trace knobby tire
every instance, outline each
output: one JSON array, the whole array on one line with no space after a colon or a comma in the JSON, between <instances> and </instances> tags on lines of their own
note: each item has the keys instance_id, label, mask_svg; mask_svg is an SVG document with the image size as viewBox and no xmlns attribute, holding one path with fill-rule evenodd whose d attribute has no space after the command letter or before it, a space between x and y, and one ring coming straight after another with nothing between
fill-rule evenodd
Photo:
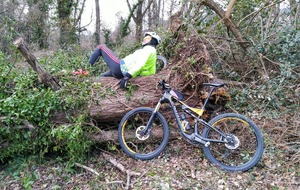
<instances>
[{"instance_id":1,"label":"knobby tire","mask_svg":"<svg viewBox=\"0 0 300 190\"><path fill-rule=\"evenodd\" d=\"M237 137L236 143L237 141L240 146L232 148L232 146L227 147L224 143L212 143L207 147L203 146L204 153L209 161L223 169L230 171L246 171L252 168L258 163L262 156L264 147L264 143L262 135L260 129L255 125L253 121L246 117L238 114L232 113L220 114L222 115L217 116L210 121L209 120L209 124L214 127L226 134L231 134ZM203 131L203 137L218 140L222 139L221 135L220 135L212 129L207 126Z\"/></svg>"},{"instance_id":2,"label":"knobby tire","mask_svg":"<svg viewBox=\"0 0 300 190\"><path fill-rule=\"evenodd\" d=\"M141 107L132 110L125 115L122 119L119 125L118 130L118 139L121 147L125 153L132 157L136 159L144 160L148 160L152 159L156 157L163 151L167 144L169 137L169 130L167 122L160 112L158 112L155 117L153 122L152 129L148 137L144 138L138 135L138 132L146 126L153 111L154 110L150 108Z\"/></svg>"}]
</instances>

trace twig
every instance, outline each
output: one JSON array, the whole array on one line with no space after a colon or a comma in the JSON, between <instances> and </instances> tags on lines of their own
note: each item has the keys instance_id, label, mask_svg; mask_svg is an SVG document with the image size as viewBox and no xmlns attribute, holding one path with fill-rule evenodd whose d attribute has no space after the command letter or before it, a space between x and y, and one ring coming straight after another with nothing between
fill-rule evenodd
<instances>
[{"instance_id":1,"label":"twig","mask_svg":"<svg viewBox=\"0 0 300 190\"><path fill-rule=\"evenodd\" d=\"M282 1L271 3L272 4L267 4L267 3L262 7L259 9L247 15L243 18L241 19L237 25L238 26L245 20L249 17L253 15L255 15L256 15L264 9L275 5L278 4L279 4L285 0L280 0ZM252 16L254 17L256 16Z\"/></svg>"},{"instance_id":2,"label":"twig","mask_svg":"<svg viewBox=\"0 0 300 190\"><path fill-rule=\"evenodd\" d=\"M119 81L118 81L112 85L112 89L117 90L120 88Z\"/></svg>"},{"instance_id":3,"label":"twig","mask_svg":"<svg viewBox=\"0 0 300 190\"><path fill-rule=\"evenodd\" d=\"M117 160L109 156L108 154L102 153L102 154L106 160L107 160L116 167L124 173L128 174L127 175L127 181L125 189L129 189L130 187L130 180L131 176L139 176L142 174L128 170L126 170L124 166L121 164L117 162Z\"/></svg>"},{"instance_id":4,"label":"twig","mask_svg":"<svg viewBox=\"0 0 300 190\"><path fill-rule=\"evenodd\" d=\"M269 79L269 76L266 69L265 64L262 57L264 56L260 53L259 54L259 59L262 65L263 69L265 73L265 79Z\"/></svg>"},{"instance_id":5,"label":"twig","mask_svg":"<svg viewBox=\"0 0 300 190\"><path fill-rule=\"evenodd\" d=\"M121 164L117 162L117 160L109 156L108 154L102 153L102 154L106 160L107 160L116 167L123 172L131 176L140 176L141 174L142 173L135 172L128 170L126 170L124 166Z\"/></svg>"},{"instance_id":6,"label":"twig","mask_svg":"<svg viewBox=\"0 0 300 190\"><path fill-rule=\"evenodd\" d=\"M75 165L84 169L98 176L100 175L98 172L91 168L78 163L75 163Z\"/></svg>"},{"instance_id":7,"label":"twig","mask_svg":"<svg viewBox=\"0 0 300 190\"><path fill-rule=\"evenodd\" d=\"M149 169L145 171L141 174L141 175L132 182L131 185L133 185L147 173L150 169Z\"/></svg>"}]
</instances>

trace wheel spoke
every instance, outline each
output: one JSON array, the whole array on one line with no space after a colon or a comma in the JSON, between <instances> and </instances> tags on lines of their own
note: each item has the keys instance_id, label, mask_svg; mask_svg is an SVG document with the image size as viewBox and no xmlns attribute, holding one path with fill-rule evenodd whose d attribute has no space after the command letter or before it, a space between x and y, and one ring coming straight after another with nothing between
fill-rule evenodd
<instances>
[{"instance_id":1,"label":"wheel spoke","mask_svg":"<svg viewBox=\"0 0 300 190\"><path fill-rule=\"evenodd\" d=\"M203 147L204 152L210 161L220 166L225 169L232 171L241 170L239 171L244 171L254 166L258 162L261 157L263 149L263 140L259 130L257 126L251 121L244 117L237 114L225 114L216 117L218 118L212 120L211 125L218 130L223 132L226 136L227 143L213 143L208 147ZM217 132L209 128L206 128L203 133L206 138L216 140L226 140L222 137Z\"/></svg>"},{"instance_id":2,"label":"wheel spoke","mask_svg":"<svg viewBox=\"0 0 300 190\"><path fill-rule=\"evenodd\" d=\"M124 116L125 119L122 119L119 128L119 138L120 144L123 150L128 154L133 157L141 159L150 159L156 156L160 153L167 143L168 133L169 132L167 126L165 119L158 113L154 118L152 126L148 134L143 135L141 133L146 127L150 117L151 117L152 111L153 110L145 108L146 109L137 109L137 111L133 110L129 115Z\"/></svg>"}]
</instances>

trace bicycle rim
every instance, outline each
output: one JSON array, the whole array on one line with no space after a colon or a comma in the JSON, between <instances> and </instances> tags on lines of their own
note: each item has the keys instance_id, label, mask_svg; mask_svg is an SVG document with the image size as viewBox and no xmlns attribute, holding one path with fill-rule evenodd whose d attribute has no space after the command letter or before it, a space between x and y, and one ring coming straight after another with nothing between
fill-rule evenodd
<instances>
[{"instance_id":1,"label":"bicycle rim","mask_svg":"<svg viewBox=\"0 0 300 190\"><path fill-rule=\"evenodd\" d=\"M146 126L152 113L152 109L148 108L140 108L133 110L126 115L125 115L120 124L119 129L118 135L120 144L125 153L131 156L138 159L145 160L151 159L159 155L163 150L167 144L169 133L168 127L166 122L162 115L158 113L154 119L151 131L149 134L143 136L139 134Z\"/></svg>"},{"instance_id":2,"label":"bicycle rim","mask_svg":"<svg viewBox=\"0 0 300 190\"><path fill-rule=\"evenodd\" d=\"M163 69L167 67L168 63L167 59L165 57L158 55L157 54L156 61L156 70L157 72L162 70Z\"/></svg>"},{"instance_id":3,"label":"bicycle rim","mask_svg":"<svg viewBox=\"0 0 300 190\"><path fill-rule=\"evenodd\" d=\"M248 170L256 165L260 159L262 155L263 151L263 139L261 133L259 129L252 121L245 117L237 114L224 114L218 116L208 123L225 134L231 136L232 143L213 143L208 147L203 147L204 152L208 159L213 163L228 171L244 171ZM205 128L203 135L206 138L218 140L224 140L224 137L223 137L215 131L209 128Z\"/></svg>"}]
</instances>

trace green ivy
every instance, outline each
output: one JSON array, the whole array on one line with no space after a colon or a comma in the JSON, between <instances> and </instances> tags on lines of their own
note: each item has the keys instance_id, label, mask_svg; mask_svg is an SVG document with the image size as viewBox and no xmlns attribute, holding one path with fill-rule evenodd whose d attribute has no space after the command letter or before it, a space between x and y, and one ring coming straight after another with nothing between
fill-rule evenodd
<instances>
[{"instance_id":1,"label":"green ivy","mask_svg":"<svg viewBox=\"0 0 300 190\"><path fill-rule=\"evenodd\" d=\"M299 70L300 64L299 59L300 61L300 30L295 30L295 29L291 27L287 27L285 30L278 32L278 37L279 37L275 44L271 44L267 47L267 51L270 57L276 60L277 58L280 62L280 64L279 68L281 77L289 79L296 80L300 77Z\"/></svg>"},{"instance_id":2,"label":"green ivy","mask_svg":"<svg viewBox=\"0 0 300 190\"><path fill-rule=\"evenodd\" d=\"M42 156L49 152L60 150L66 157L66 159L79 159L85 156L82 152L87 152L91 143L84 137L84 127L83 120L89 117L85 108L90 96L90 88L88 78L77 77L75 82L71 71L85 65L86 55L78 53L56 51L54 54L39 60L46 70L51 72L52 75L64 75L60 81L62 88L58 91L54 91L44 86L37 81L37 75L33 72L31 68L26 68L26 72L22 69L18 69L14 63L10 63L7 55L0 52L0 72L1 77L0 82L0 140L1 146L0 163L4 163L10 160L23 156L37 155ZM70 121L70 128L63 137L63 143L58 143L57 139L62 140L56 136L57 132L52 132L59 129L51 119L56 113L66 110L68 114L67 117ZM82 116L78 118L72 118L72 111ZM65 151L70 154L65 154Z\"/></svg>"},{"instance_id":3,"label":"green ivy","mask_svg":"<svg viewBox=\"0 0 300 190\"><path fill-rule=\"evenodd\" d=\"M61 101L57 93L45 88L36 85L37 81L35 81L36 76L32 73L26 74L20 74L16 76L13 81L14 83L14 88L11 94L6 93L0 101L0 115L3 121L1 121L3 126L0 131L0 139L4 141L8 144L8 147L1 149L0 160L3 161L9 158L28 153L33 154L43 152L43 149L47 149L50 141L47 134L49 131L49 119L52 111L61 109Z\"/></svg>"},{"instance_id":4,"label":"green ivy","mask_svg":"<svg viewBox=\"0 0 300 190\"><path fill-rule=\"evenodd\" d=\"M92 141L87 138L85 134L85 132L83 128L85 116L81 115L79 117L75 118L73 118L75 123L71 125L63 125L56 127L52 129L51 134L55 141L54 151L67 153L67 156L71 161L80 160L85 157L83 156L89 151L91 144L92 146Z\"/></svg>"},{"instance_id":5,"label":"green ivy","mask_svg":"<svg viewBox=\"0 0 300 190\"><path fill-rule=\"evenodd\" d=\"M280 76L264 83L254 88L249 86L245 87L241 89L234 88L230 89L231 99L229 106L234 108L237 111L251 116L260 118L262 117L273 118L277 118L284 114L296 114L299 110L298 106L300 102L292 102L298 100L294 98L299 96L299 92L295 92L294 89L297 86L292 84L287 80L283 80ZM259 111L260 115L256 115Z\"/></svg>"}]
</instances>

